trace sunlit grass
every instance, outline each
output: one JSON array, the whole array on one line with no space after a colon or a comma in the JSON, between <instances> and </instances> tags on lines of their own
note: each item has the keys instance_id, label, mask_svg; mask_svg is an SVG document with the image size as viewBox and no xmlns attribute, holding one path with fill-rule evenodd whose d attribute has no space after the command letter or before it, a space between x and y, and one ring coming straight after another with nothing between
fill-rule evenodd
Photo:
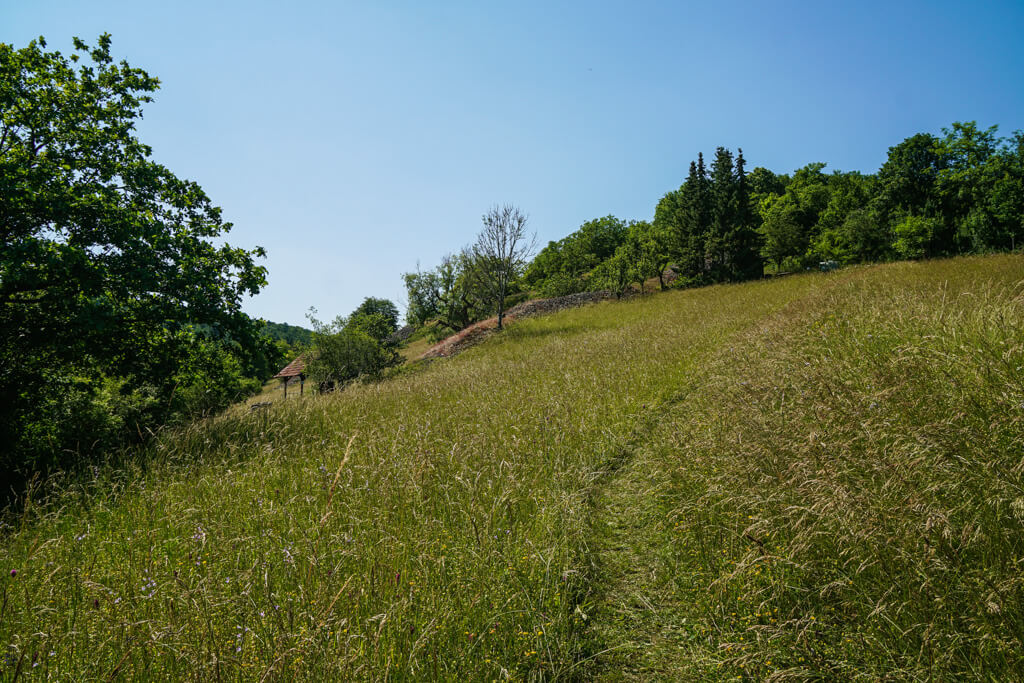
<instances>
[{"instance_id":1,"label":"sunlit grass","mask_svg":"<svg viewBox=\"0 0 1024 683\"><path fill-rule=\"evenodd\" d=\"M418 358L431 347L434 343L429 337L422 337L410 341L399 349L399 353L405 361L412 361Z\"/></svg>"},{"instance_id":2,"label":"sunlit grass","mask_svg":"<svg viewBox=\"0 0 1024 683\"><path fill-rule=\"evenodd\" d=\"M1019 258L999 257L871 268L789 308L720 348L684 402L677 403L645 440L628 470L608 491L603 522L610 524L593 652L608 648L594 672L626 671L642 680L657 675L676 680L744 678L782 680L1014 680L1024 671L1024 428L1024 271ZM617 547L633 524L644 529L642 541ZM636 509L625 510L625 501L643 501ZM623 556L638 561L623 567Z\"/></svg>"},{"instance_id":3,"label":"sunlit grass","mask_svg":"<svg viewBox=\"0 0 1024 683\"><path fill-rule=\"evenodd\" d=\"M141 459L150 466L98 469L93 480L51 484L46 499L6 518L2 549L1 676L48 673L63 679L153 678L517 680L588 677L622 665L602 649L623 648L633 636L607 622L612 589L628 585L616 560L626 553L653 573L658 594L690 625L678 669L701 677L775 671L758 656L771 655L782 669L826 676L919 670L911 653L931 651L934 671L962 673L969 655L978 665L1007 667L1019 660L1019 589L1009 573L1017 561L1016 468L1009 455L1017 447L1020 319L1015 283L1024 278L1024 260L1002 257L848 271L666 294L521 321L479 347L386 382L224 415L163 436ZM622 519L645 509L662 521L637 525L617 548L613 508ZM910 597L922 580L932 587L920 601ZM952 609L984 616L954 620ZM782 614L758 622L764 606ZM911 625L905 646L892 639Z\"/></svg>"}]
</instances>

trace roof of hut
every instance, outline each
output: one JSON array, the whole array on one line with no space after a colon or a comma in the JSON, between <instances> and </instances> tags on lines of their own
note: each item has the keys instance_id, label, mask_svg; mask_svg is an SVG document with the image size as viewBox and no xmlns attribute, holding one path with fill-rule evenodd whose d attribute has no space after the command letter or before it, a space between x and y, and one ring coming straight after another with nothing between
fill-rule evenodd
<instances>
[{"instance_id":1,"label":"roof of hut","mask_svg":"<svg viewBox=\"0 0 1024 683\"><path fill-rule=\"evenodd\" d=\"M298 376L304 373L304 358L300 355L274 376L274 378L280 378L285 379Z\"/></svg>"}]
</instances>

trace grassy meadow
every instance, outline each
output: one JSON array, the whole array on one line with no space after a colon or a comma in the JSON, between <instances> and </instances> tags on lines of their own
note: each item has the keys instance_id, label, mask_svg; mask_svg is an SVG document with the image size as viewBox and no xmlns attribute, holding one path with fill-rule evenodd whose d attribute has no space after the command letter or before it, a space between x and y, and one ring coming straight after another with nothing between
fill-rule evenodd
<instances>
[{"instance_id":1,"label":"grassy meadow","mask_svg":"<svg viewBox=\"0 0 1024 683\"><path fill-rule=\"evenodd\" d=\"M0 552L0 679L78 680L184 679L205 680L630 680L897 680L1014 679L1024 667L1024 257L995 256L858 268L610 302L517 323L478 347L379 384L274 404L264 411L236 410L160 437L152 447L84 477L40 483L26 505L4 516Z\"/></svg>"}]
</instances>

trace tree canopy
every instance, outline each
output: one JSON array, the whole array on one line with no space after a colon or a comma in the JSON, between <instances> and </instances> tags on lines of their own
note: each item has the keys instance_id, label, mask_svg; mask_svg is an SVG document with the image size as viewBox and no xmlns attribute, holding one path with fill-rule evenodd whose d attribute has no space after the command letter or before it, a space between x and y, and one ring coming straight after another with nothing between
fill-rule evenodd
<instances>
[{"instance_id":1,"label":"tree canopy","mask_svg":"<svg viewBox=\"0 0 1024 683\"><path fill-rule=\"evenodd\" d=\"M139 421L166 419L167 408L188 410L181 402L196 385L230 386L225 377L257 377L269 369L268 342L259 335L259 326L241 311L241 301L265 285L266 271L254 261L265 254L261 248L244 249L214 242L232 228L197 183L179 178L151 158L152 150L135 136L135 124L160 82L142 70L111 58L109 35L102 35L94 48L75 38L73 55L47 50L42 38L21 49L0 43L0 307L0 392L17 398L0 409L0 439L12 445L18 464L45 453L86 449L87 428L70 444L60 433L57 416L66 411L68 398L87 403L113 381L115 395L134 405L147 404L148 415L135 415Z\"/></svg>"},{"instance_id":2,"label":"tree canopy","mask_svg":"<svg viewBox=\"0 0 1024 683\"><path fill-rule=\"evenodd\" d=\"M315 309L310 309L308 316L313 327L313 338L312 347L306 357L305 371L322 389L339 387L359 378L375 378L384 370L401 360L389 338L396 329L397 309L389 300L369 297L347 317L340 316L328 324L317 319ZM393 311L394 317L388 315Z\"/></svg>"},{"instance_id":3,"label":"tree canopy","mask_svg":"<svg viewBox=\"0 0 1024 683\"><path fill-rule=\"evenodd\" d=\"M632 221L609 216L588 221L562 239L548 242L510 285L549 298L590 290L606 290L619 296L636 285L642 293L647 283L656 277L662 286L685 287L763 277L766 266L775 273L814 268L827 261L845 264L1018 249L1024 236L1024 132L1001 139L995 126L983 130L973 122L956 122L939 136L922 132L892 147L878 173L827 171L825 162L810 163L788 175L757 167L748 173L743 151L717 147L709 166L699 152L680 188L666 193L654 208L653 221ZM465 253L447 259L437 270L404 275L409 296L408 320L417 326L433 320L454 331L478 320L490 296L472 285L472 264L480 262Z\"/></svg>"},{"instance_id":4,"label":"tree canopy","mask_svg":"<svg viewBox=\"0 0 1024 683\"><path fill-rule=\"evenodd\" d=\"M382 321L381 326L381 331L386 330L385 337L395 332L398 327L399 314L396 305L388 299L372 297L367 297L352 313L353 316L368 316L379 315Z\"/></svg>"}]
</instances>

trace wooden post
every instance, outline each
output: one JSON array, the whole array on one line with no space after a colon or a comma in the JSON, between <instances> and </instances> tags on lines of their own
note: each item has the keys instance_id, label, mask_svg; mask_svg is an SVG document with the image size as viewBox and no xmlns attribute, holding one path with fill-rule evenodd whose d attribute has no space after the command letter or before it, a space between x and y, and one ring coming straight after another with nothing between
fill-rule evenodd
<instances>
[{"instance_id":1,"label":"wooden post","mask_svg":"<svg viewBox=\"0 0 1024 683\"><path fill-rule=\"evenodd\" d=\"M303 394L304 388L304 374L299 374L300 380L300 396L304 395Z\"/></svg>"},{"instance_id":2,"label":"wooden post","mask_svg":"<svg viewBox=\"0 0 1024 683\"><path fill-rule=\"evenodd\" d=\"M287 394L288 378L286 377L284 378L283 379L283 384L284 396L285 400L287 398Z\"/></svg>"}]
</instances>

